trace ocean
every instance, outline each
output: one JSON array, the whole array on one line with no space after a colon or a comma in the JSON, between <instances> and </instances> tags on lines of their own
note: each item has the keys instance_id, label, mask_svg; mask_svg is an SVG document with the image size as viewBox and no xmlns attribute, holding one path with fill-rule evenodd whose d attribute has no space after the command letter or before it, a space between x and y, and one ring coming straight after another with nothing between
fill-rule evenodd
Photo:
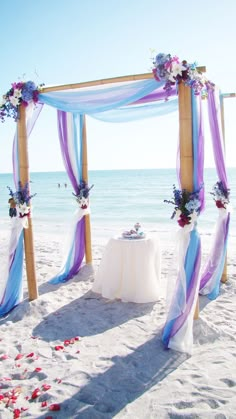
<instances>
[{"instance_id":1,"label":"ocean","mask_svg":"<svg viewBox=\"0 0 236 419\"><path fill-rule=\"evenodd\" d=\"M90 193L91 219L92 236L96 238L110 236L131 228L136 222L140 222L144 231L170 231L177 223L170 219L174 207L170 204L164 203L165 199L171 199L173 195L173 183L177 186L176 169L142 169L140 170L93 170L89 172L89 185L95 184ZM34 231L58 233L69 228L71 217L76 209L77 205L76 201L72 194L73 190L68 179L66 172L44 172L40 173L32 172L30 185L31 193L37 195L32 199L33 211L33 227ZM215 169L205 169L206 208L199 218L198 227L207 234L211 234L213 230L217 216L217 209L210 193L214 184L218 180ZM14 190L12 174L0 174L0 194L1 198L0 213L0 231L9 225L8 206L9 192L6 186L10 186ZM236 168L227 169L231 193L231 203L234 208L236 201ZM232 212L230 234L236 235L236 216Z\"/></svg>"}]
</instances>

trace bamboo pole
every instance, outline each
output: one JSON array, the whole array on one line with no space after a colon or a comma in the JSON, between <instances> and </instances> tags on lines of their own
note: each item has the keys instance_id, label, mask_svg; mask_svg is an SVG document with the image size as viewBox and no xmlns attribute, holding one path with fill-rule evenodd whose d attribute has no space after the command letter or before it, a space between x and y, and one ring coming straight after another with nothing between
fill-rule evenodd
<instances>
[{"instance_id":1,"label":"bamboo pole","mask_svg":"<svg viewBox=\"0 0 236 419\"><path fill-rule=\"evenodd\" d=\"M24 229L24 237L25 259L27 278L29 299L30 301L38 298L38 291L37 287L35 266L33 237L32 220L30 216L27 224L29 224L27 229ZM19 110L18 131L18 142L19 164L19 175L22 185L29 184L29 173L28 152L27 141L26 118L26 108L20 104Z\"/></svg>"},{"instance_id":2,"label":"bamboo pole","mask_svg":"<svg viewBox=\"0 0 236 419\"><path fill-rule=\"evenodd\" d=\"M125 82L142 80L149 79L153 79L153 73L142 73L144 74L130 75L122 76L111 78L97 80L78 83L62 85L54 86L42 87L40 91L40 93L45 93L55 91L71 90L80 88L96 86L109 84L116 83L120 83ZM205 72L206 70L205 66L196 67L199 72Z\"/></svg>"},{"instance_id":3,"label":"bamboo pole","mask_svg":"<svg viewBox=\"0 0 236 419\"><path fill-rule=\"evenodd\" d=\"M87 144L86 123L86 119L84 114L83 118L83 122L82 141L82 178L87 184L88 182L88 169L87 148ZM90 215L88 214L86 215L85 216L85 255L86 263L92 263L92 255L91 236L91 232Z\"/></svg>"},{"instance_id":4,"label":"bamboo pole","mask_svg":"<svg viewBox=\"0 0 236 419\"><path fill-rule=\"evenodd\" d=\"M191 88L187 86L183 83L179 83L179 91L178 95L179 99L179 124L180 146L180 174L181 184L182 188L187 190L191 192L193 191L193 156L192 133L192 116L191 93ZM197 298L197 301L194 315L194 319L199 319L199 298Z\"/></svg>"}]
</instances>

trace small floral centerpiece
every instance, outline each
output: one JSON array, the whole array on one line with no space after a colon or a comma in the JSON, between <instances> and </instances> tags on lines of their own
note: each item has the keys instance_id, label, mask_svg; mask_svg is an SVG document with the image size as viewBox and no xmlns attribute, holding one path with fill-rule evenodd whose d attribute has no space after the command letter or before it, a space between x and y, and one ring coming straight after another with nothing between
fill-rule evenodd
<instances>
[{"instance_id":1,"label":"small floral centerpiece","mask_svg":"<svg viewBox=\"0 0 236 419\"><path fill-rule=\"evenodd\" d=\"M213 198L217 207L217 208L221 209L222 208L227 209L227 205L228 205L230 201L229 198L230 193L230 189L225 188L222 181L218 181L213 187L213 192L211 192L209 193L215 197Z\"/></svg>"},{"instance_id":2,"label":"small floral centerpiece","mask_svg":"<svg viewBox=\"0 0 236 419\"><path fill-rule=\"evenodd\" d=\"M33 81L29 81L25 82L22 81L18 82L12 83L12 86L8 92L2 97L2 101L0 103L0 118L1 122L5 122L6 117L12 117L16 122L18 118L18 113L19 105L28 106L30 102L36 104L38 101L38 97L40 89L43 85L42 83L38 88Z\"/></svg>"},{"instance_id":3,"label":"small floral centerpiece","mask_svg":"<svg viewBox=\"0 0 236 419\"><path fill-rule=\"evenodd\" d=\"M8 186L7 187L9 190L9 194L11 197L8 202L10 206L9 211L9 215L11 218L17 216L18 214L20 218L26 217L30 217L30 207L29 203L32 197L33 198L36 194L36 193L32 195L29 194L29 185L27 182L23 187L20 181L19 183L19 189L15 192L13 192L11 188Z\"/></svg>"},{"instance_id":4,"label":"small floral centerpiece","mask_svg":"<svg viewBox=\"0 0 236 419\"><path fill-rule=\"evenodd\" d=\"M200 190L196 192L189 192L185 189L182 190L176 189L175 185L173 185L173 195L174 195L172 200L164 200L165 203L169 203L174 205L174 211L170 219L177 218L178 223L180 227L184 227L190 224L195 221L200 212L201 204L199 198L199 194Z\"/></svg>"},{"instance_id":5,"label":"small floral centerpiece","mask_svg":"<svg viewBox=\"0 0 236 419\"><path fill-rule=\"evenodd\" d=\"M81 209L87 209L89 205L89 195L90 191L94 185L93 185L90 187L88 187L87 183L83 181L78 185L78 191L76 194L72 193L75 197L75 198L79 205Z\"/></svg>"},{"instance_id":6,"label":"small floral centerpiece","mask_svg":"<svg viewBox=\"0 0 236 419\"><path fill-rule=\"evenodd\" d=\"M154 66L152 70L155 78L157 81L163 80L166 82L164 88L167 93L167 99L170 92L173 86L181 82L183 82L187 85L191 87L196 95L206 96L207 92L207 86L214 86L202 73L197 70L197 63L188 64L186 60L181 61L177 56L173 56L173 57L169 54L159 53L153 60L153 64Z\"/></svg>"}]
</instances>

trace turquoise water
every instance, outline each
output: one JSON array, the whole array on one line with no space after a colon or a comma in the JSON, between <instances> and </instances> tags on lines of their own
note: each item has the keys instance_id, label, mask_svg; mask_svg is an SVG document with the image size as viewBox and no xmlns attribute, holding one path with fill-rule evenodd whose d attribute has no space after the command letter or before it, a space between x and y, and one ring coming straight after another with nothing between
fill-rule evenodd
<instances>
[{"instance_id":1,"label":"turquoise water","mask_svg":"<svg viewBox=\"0 0 236 419\"><path fill-rule=\"evenodd\" d=\"M140 170L127 170L89 171L89 185L94 184L90 195L92 232L97 236L116 232L121 229L130 229L138 220L146 231L165 231L170 230L175 222L170 219L173 207L169 204L163 203L164 199L172 199L172 186L177 183L175 169L145 169ZM70 217L76 209L76 202L72 194L72 188L65 172L45 172L41 173L31 173L31 193L38 193L32 200L33 210L33 227L40 230L43 226L47 231L56 232L59 226L70 222ZM217 210L210 194L213 184L218 180L214 169L205 169L205 180L207 207L199 219L199 227L208 233L212 232L217 215ZM14 189L12 174L0 174L0 183L1 202L0 209L0 226L2 230L9 223L8 210L8 202L9 194L7 185ZM231 191L231 202L234 208L236 201L236 168L228 169L228 174ZM236 235L236 220L233 212L231 224L231 234Z\"/></svg>"}]
</instances>

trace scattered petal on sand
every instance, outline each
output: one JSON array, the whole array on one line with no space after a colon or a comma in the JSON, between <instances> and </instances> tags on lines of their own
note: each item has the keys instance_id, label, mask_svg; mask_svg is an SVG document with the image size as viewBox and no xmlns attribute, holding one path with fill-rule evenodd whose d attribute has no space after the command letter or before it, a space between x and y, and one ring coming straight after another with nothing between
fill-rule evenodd
<instances>
[{"instance_id":1,"label":"scattered petal on sand","mask_svg":"<svg viewBox=\"0 0 236 419\"><path fill-rule=\"evenodd\" d=\"M32 392L31 397L32 399L36 399L41 393L41 390L38 388L37 388Z\"/></svg>"},{"instance_id":2,"label":"scattered petal on sand","mask_svg":"<svg viewBox=\"0 0 236 419\"><path fill-rule=\"evenodd\" d=\"M53 405L52 403L49 407L49 410L52 411L59 411L61 408L59 404L55 403Z\"/></svg>"}]
</instances>

